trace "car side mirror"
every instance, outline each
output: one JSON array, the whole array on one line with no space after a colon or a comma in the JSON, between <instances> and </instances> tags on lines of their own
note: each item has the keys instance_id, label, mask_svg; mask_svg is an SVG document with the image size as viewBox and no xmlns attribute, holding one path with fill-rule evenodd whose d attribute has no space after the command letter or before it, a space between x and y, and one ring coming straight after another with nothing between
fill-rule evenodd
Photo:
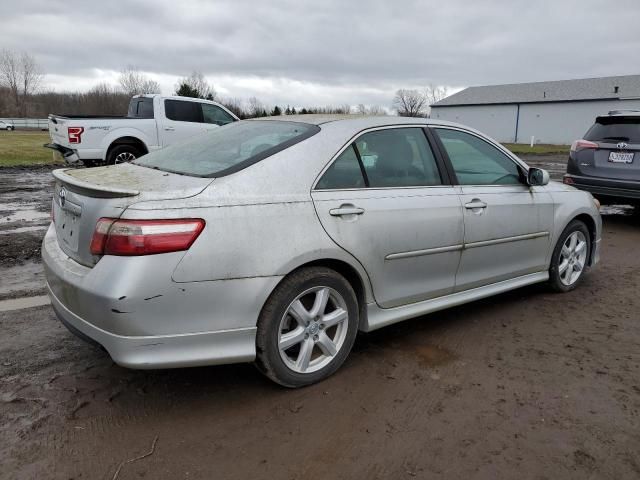
<instances>
[{"instance_id":1,"label":"car side mirror","mask_svg":"<svg viewBox=\"0 0 640 480\"><path fill-rule=\"evenodd\" d=\"M538 168L531 167L528 171L527 179L528 185L533 186L543 186L548 184L550 180L549 174L546 170Z\"/></svg>"}]
</instances>

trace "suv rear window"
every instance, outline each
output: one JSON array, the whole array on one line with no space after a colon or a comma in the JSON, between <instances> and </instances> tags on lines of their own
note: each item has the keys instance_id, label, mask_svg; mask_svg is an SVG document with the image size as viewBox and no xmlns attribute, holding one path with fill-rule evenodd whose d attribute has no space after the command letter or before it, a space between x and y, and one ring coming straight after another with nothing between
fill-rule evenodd
<instances>
[{"instance_id":1,"label":"suv rear window","mask_svg":"<svg viewBox=\"0 0 640 480\"><path fill-rule=\"evenodd\" d=\"M319 126L302 123L282 121L251 120L231 123L188 140L145 155L135 162L136 164L169 172L202 177L220 177L234 173L316 134L320 130Z\"/></svg>"},{"instance_id":2,"label":"suv rear window","mask_svg":"<svg viewBox=\"0 0 640 480\"><path fill-rule=\"evenodd\" d=\"M640 143L640 115L636 117L599 117L594 124L585 135L584 139L590 141L616 143L622 141L632 143Z\"/></svg>"}]
</instances>

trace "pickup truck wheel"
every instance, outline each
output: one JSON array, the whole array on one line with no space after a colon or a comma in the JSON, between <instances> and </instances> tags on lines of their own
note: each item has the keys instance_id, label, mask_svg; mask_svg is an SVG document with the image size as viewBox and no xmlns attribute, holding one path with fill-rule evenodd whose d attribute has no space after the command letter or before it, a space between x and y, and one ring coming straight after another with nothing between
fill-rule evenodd
<instances>
[{"instance_id":1,"label":"pickup truck wheel","mask_svg":"<svg viewBox=\"0 0 640 480\"><path fill-rule=\"evenodd\" d=\"M113 165L114 164L125 163L129 163L137 158L143 154L139 151L134 145L119 145L111 149L108 155L107 160L107 164Z\"/></svg>"}]
</instances>

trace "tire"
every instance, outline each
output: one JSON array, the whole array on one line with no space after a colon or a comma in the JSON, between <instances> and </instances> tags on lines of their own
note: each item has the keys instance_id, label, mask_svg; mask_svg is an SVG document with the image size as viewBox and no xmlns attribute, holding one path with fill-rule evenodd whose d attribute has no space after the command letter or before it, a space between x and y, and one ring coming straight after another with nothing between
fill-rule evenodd
<instances>
[{"instance_id":1,"label":"tire","mask_svg":"<svg viewBox=\"0 0 640 480\"><path fill-rule=\"evenodd\" d=\"M552 255L549 273L549 283L552 289L558 292L568 292L576 288L581 282L588 268L588 264L591 254L591 238L590 233L586 225L581 221L577 220L573 220L565 229L560 236ZM576 244L572 243L574 238ZM583 243L584 247L580 247Z\"/></svg>"},{"instance_id":2,"label":"tire","mask_svg":"<svg viewBox=\"0 0 640 480\"><path fill-rule=\"evenodd\" d=\"M349 282L335 271L324 267L311 267L298 270L289 275L278 285L265 304L258 319L256 339L256 364L259 370L274 382L289 388L298 388L318 382L332 375L344 362L351 350L357 334L359 321L359 311L357 297Z\"/></svg>"},{"instance_id":3,"label":"tire","mask_svg":"<svg viewBox=\"0 0 640 480\"><path fill-rule=\"evenodd\" d=\"M134 145L123 144L113 147L109 152L107 158L107 165L113 165L119 163L128 163L136 159L142 155L141 151Z\"/></svg>"}]
</instances>

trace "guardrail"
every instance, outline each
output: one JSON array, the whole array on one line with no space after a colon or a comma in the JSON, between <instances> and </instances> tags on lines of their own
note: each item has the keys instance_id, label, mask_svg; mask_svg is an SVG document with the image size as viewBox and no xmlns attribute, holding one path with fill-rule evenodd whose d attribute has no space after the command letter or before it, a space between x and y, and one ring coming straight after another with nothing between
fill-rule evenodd
<instances>
[{"instance_id":1,"label":"guardrail","mask_svg":"<svg viewBox=\"0 0 640 480\"><path fill-rule=\"evenodd\" d=\"M17 129L25 128L28 129L48 129L48 118L41 119L25 118L0 118L0 120L12 125Z\"/></svg>"}]
</instances>

